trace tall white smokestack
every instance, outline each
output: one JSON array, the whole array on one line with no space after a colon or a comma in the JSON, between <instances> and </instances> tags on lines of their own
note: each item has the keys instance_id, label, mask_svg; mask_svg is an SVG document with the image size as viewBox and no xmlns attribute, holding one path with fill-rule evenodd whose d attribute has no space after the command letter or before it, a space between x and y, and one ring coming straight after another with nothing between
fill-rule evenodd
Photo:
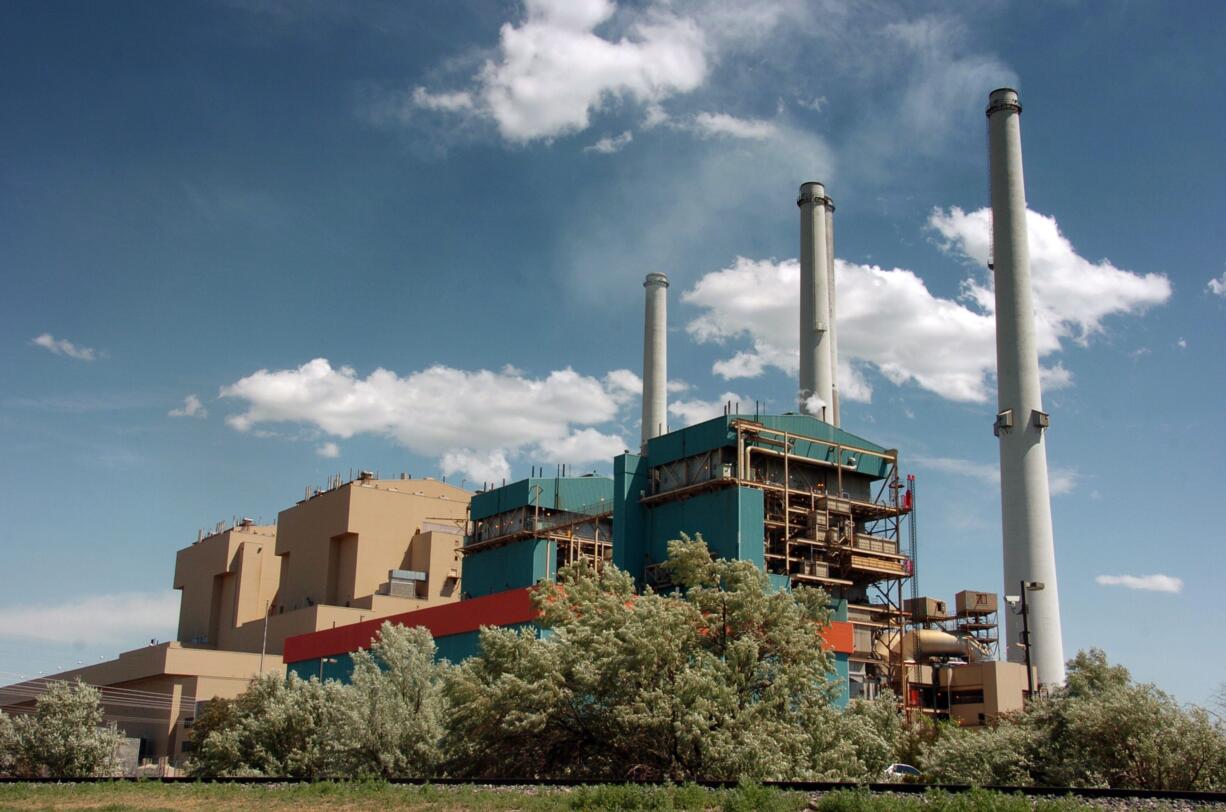
<instances>
[{"instance_id":1,"label":"tall white smokestack","mask_svg":"<svg viewBox=\"0 0 1226 812\"><path fill-rule=\"evenodd\" d=\"M1004 88L991 92L988 107L991 196L996 307L998 414L996 426L1000 451L1005 594L1018 594L1023 582L1043 584L1041 590L1026 592L1031 658L1041 684L1062 684L1065 675L1045 442L1048 419L1042 405L1032 297L1020 131L1021 106L1015 90ZM1007 612L1008 657L1023 662L1022 618Z\"/></svg>"},{"instance_id":2,"label":"tall white smokestack","mask_svg":"<svg viewBox=\"0 0 1226 812\"><path fill-rule=\"evenodd\" d=\"M645 296L644 350L642 409L642 442L644 449L648 440L665 433L667 425L667 299L668 277L662 273L649 273L644 280Z\"/></svg>"},{"instance_id":3,"label":"tall white smokestack","mask_svg":"<svg viewBox=\"0 0 1226 812\"><path fill-rule=\"evenodd\" d=\"M833 417L833 376L829 337L830 307L827 232L827 209L829 202L822 183L808 182L801 185L797 204L801 211L800 290L800 343L799 410L830 422Z\"/></svg>"},{"instance_id":4,"label":"tall white smokestack","mask_svg":"<svg viewBox=\"0 0 1226 812\"><path fill-rule=\"evenodd\" d=\"M840 397L838 383L838 347L837 328L836 283L833 216L835 207L831 198L827 197L826 216L826 233L829 311L829 342L831 362L831 378L832 384L831 423L836 427L840 426Z\"/></svg>"}]
</instances>

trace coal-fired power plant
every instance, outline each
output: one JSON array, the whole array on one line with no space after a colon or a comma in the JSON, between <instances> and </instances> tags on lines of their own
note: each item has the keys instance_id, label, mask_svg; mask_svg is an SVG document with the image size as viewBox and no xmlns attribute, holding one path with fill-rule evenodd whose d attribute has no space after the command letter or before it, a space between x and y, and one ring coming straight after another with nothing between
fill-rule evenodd
<instances>
[{"instance_id":1,"label":"coal-fired power plant","mask_svg":"<svg viewBox=\"0 0 1226 812\"><path fill-rule=\"evenodd\" d=\"M835 367L837 363L833 348L834 331L833 294L833 247L829 240L833 206L821 183L808 182L801 185L797 202L801 217L800 274L800 341L799 410L829 423L835 423Z\"/></svg>"},{"instance_id":2,"label":"coal-fired power plant","mask_svg":"<svg viewBox=\"0 0 1226 812\"><path fill-rule=\"evenodd\" d=\"M668 425L668 276L647 272L644 287L641 445L607 459L613 473L538 474L469 491L444 478L337 474L280 513L273 524L221 523L177 554L173 586L182 592L177 638L48 678L99 685L106 713L153 758L181 765L191 752L190 724L199 702L237 697L257 674L350 681L357 651L369 647L387 622L430 631L436 659L459 663L482 652L482 629L497 627L542 640L550 634L532 591L570 566L615 567L641 591L677 592L670 541L700 537L713 557L749 563L775 589L821 588L830 616L818 633L829 658L832 705L891 695L904 716L980 727L1025 709L1028 700L1064 683L1064 668L1045 441L1048 415L1043 411L1032 299L1017 92L994 90L987 108L996 307L998 411L1005 595L1013 611L1003 610L997 593L964 588L950 601L919 594L915 476L904 476L899 451L840 428L832 203L822 182L800 184L800 278L787 297L799 296L799 413L734 408L671 429ZM32 713L50 681L42 677L0 687L0 711ZM131 698L133 684L145 695L167 697L135 712ZM791 209L781 190L779 217ZM1008 624L1003 640L999 629L1002 609ZM624 352L633 353L633 336L627 333Z\"/></svg>"},{"instance_id":3,"label":"coal-fired power plant","mask_svg":"<svg viewBox=\"0 0 1226 812\"><path fill-rule=\"evenodd\" d=\"M1020 130L1021 107L1016 90L1004 88L991 92L986 113L988 119L993 251L995 278L998 412L994 429L999 439L1001 479L1004 577L1005 592L1024 600L1025 615L1007 613L1006 635L1010 660L1024 661L1028 652L1041 685L1063 684L1065 676L1045 441L1048 418L1042 403L1032 296Z\"/></svg>"},{"instance_id":4,"label":"coal-fired power plant","mask_svg":"<svg viewBox=\"0 0 1226 812\"><path fill-rule=\"evenodd\" d=\"M649 440L666 433L667 423L667 289L669 285L667 276L662 273L649 273L644 280L645 296L644 348L641 440L644 447Z\"/></svg>"}]
</instances>

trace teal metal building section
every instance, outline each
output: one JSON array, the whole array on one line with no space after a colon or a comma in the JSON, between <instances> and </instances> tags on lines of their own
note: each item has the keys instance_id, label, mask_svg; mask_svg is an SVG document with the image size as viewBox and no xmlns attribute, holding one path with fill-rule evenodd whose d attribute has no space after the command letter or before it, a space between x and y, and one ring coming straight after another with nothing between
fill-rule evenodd
<instances>
[{"instance_id":1,"label":"teal metal building section","mask_svg":"<svg viewBox=\"0 0 1226 812\"><path fill-rule=\"evenodd\" d=\"M647 568L666 559L668 542L685 535L701 534L715 556L748 560L764 567L764 492L759 488L730 485L686 494L670 501L644 500L659 493L658 471L685 465L685 460L698 460L709 481L732 477L739 454L736 421L745 421L788 436L791 456L816 460L842 472L844 488L850 488L854 497L869 499L869 483L888 476L887 449L808 415L796 414L743 416L731 413L653 438L647 443L646 456L625 454L614 459L613 562L642 582ZM769 454L777 444L762 437L747 435L743 440L746 450L759 449Z\"/></svg>"},{"instance_id":2,"label":"teal metal building section","mask_svg":"<svg viewBox=\"0 0 1226 812\"><path fill-rule=\"evenodd\" d=\"M607 477L585 475L576 477L528 478L473 495L470 507L470 534L466 540L462 590L465 598L481 597L512 589L531 586L542 580L555 577L560 566L577 556L608 548L613 540L610 519L615 504L613 480Z\"/></svg>"},{"instance_id":3,"label":"teal metal building section","mask_svg":"<svg viewBox=\"0 0 1226 812\"><path fill-rule=\"evenodd\" d=\"M760 490L736 487L696 494L690 498L664 503L646 510L647 537L645 546L649 564L667 559L667 544L685 533L692 537L700 533L715 558L748 560L763 568L763 496Z\"/></svg>"},{"instance_id":4,"label":"teal metal building section","mask_svg":"<svg viewBox=\"0 0 1226 812\"><path fill-rule=\"evenodd\" d=\"M595 512L603 504L607 504L612 511L613 483L608 477L586 475L574 477L528 478L475 494L470 503L471 518L475 520L483 519L521 507L539 507L545 510L575 512Z\"/></svg>"},{"instance_id":5,"label":"teal metal building section","mask_svg":"<svg viewBox=\"0 0 1226 812\"><path fill-rule=\"evenodd\" d=\"M883 447L810 416L801 414L765 415L752 416L731 414L719 417L651 439L648 443L647 458L653 467L719 448L736 448L736 432L732 425L734 421L743 420L759 424L766 428L789 433L798 437L792 454L834 463L835 448L803 439L811 438L851 449L862 449L883 454L889 451ZM855 455L854 451L844 449L840 462L854 472L876 480L887 476L888 466L879 456ZM855 466L847 466L852 457L856 457Z\"/></svg>"},{"instance_id":6,"label":"teal metal building section","mask_svg":"<svg viewBox=\"0 0 1226 812\"><path fill-rule=\"evenodd\" d=\"M646 534L646 512L639 503L640 499L648 493L649 482L646 458L635 454L624 454L614 459L614 475L613 558L615 565L639 579L644 562L651 560L647 557Z\"/></svg>"},{"instance_id":7,"label":"teal metal building section","mask_svg":"<svg viewBox=\"0 0 1226 812\"><path fill-rule=\"evenodd\" d=\"M543 539L529 538L469 554L464 563L462 591L467 598L481 597L510 589L532 586L548 576L550 558L556 555L556 543Z\"/></svg>"}]
</instances>

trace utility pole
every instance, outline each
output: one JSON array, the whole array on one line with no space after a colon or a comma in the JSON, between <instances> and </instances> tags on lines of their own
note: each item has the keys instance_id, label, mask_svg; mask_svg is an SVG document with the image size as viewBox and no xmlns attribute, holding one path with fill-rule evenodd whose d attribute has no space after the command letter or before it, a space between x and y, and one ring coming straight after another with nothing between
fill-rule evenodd
<instances>
[{"instance_id":1,"label":"utility pole","mask_svg":"<svg viewBox=\"0 0 1226 812\"><path fill-rule=\"evenodd\" d=\"M262 636L262 640L260 656L260 667L259 665L260 677L264 672L264 664L266 649L268 625L270 616L270 599L266 603Z\"/></svg>"}]
</instances>

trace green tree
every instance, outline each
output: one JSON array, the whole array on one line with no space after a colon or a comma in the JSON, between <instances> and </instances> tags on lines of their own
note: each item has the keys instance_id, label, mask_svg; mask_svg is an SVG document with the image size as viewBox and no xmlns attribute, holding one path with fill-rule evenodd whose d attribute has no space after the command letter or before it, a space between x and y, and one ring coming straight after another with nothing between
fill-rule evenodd
<instances>
[{"instance_id":1,"label":"green tree","mask_svg":"<svg viewBox=\"0 0 1226 812\"><path fill-rule=\"evenodd\" d=\"M370 650L354 653L354 668L344 710L344 723L350 748L346 756L350 773L394 777L422 777L432 775L441 760L441 740L443 736L444 702L442 694L442 666L435 662L435 644L429 632L423 628L410 628L385 622Z\"/></svg>"},{"instance_id":2,"label":"green tree","mask_svg":"<svg viewBox=\"0 0 1226 812\"><path fill-rule=\"evenodd\" d=\"M1042 733L1034 760L1040 782L1053 785L1096 786L1150 789L1197 790L1221 788L1222 765L1226 762L1226 736L1202 708L1184 709L1169 695L1150 684L1128 683L1124 685L1109 685L1086 695L1063 694L1033 704L1024 722Z\"/></svg>"},{"instance_id":3,"label":"green tree","mask_svg":"<svg viewBox=\"0 0 1226 812\"><path fill-rule=\"evenodd\" d=\"M115 768L115 751L122 737L113 724L105 724L99 689L78 680L74 683L60 681L49 683L43 694L37 699L34 713L11 719L9 735L12 769L23 775L45 774L57 778L73 778L108 774Z\"/></svg>"},{"instance_id":4,"label":"green tree","mask_svg":"<svg viewBox=\"0 0 1226 812\"><path fill-rule=\"evenodd\" d=\"M924 752L922 762L927 779L939 783L1009 786L1027 786L1033 783L1032 773L1038 740L1042 733L1036 726L1005 719L995 725L980 729L959 727L954 724L942 725L939 736Z\"/></svg>"},{"instance_id":5,"label":"green tree","mask_svg":"<svg viewBox=\"0 0 1226 812\"><path fill-rule=\"evenodd\" d=\"M211 733L231 727L237 723L238 715L236 704L236 700L224 698L214 698L203 703L192 724L190 736L194 751L198 751Z\"/></svg>"},{"instance_id":6,"label":"green tree","mask_svg":"<svg viewBox=\"0 0 1226 812\"><path fill-rule=\"evenodd\" d=\"M808 769L811 751L807 726L812 716L828 706L832 693L832 662L819 636L829 617L824 594L814 590L774 590L764 572L750 562L714 560L700 537L670 543L667 570L678 590L671 594L635 593L631 577L611 566L597 574L582 565L563 568L556 583L538 584L533 593L547 637L503 629L483 629L480 655L447 672L446 693L452 707L448 746L452 771L481 776L628 778L789 778Z\"/></svg>"},{"instance_id":7,"label":"green tree","mask_svg":"<svg viewBox=\"0 0 1226 812\"><path fill-rule=\"evenodd\" d=\"M918 751L936 735L933 723L923 718L911 723L906 722L899 710L896 696L887 690L871 700L859 699L853 701L841 712L831 707L812 717L809 728L811 739L811 768L807 777L816 780L880 781L886 767L897 762L919 764Z\"/></svg>"},{"instance_id":8,"label":"green tree","mask_svg":"<svg viewBox=\"0 0 1226 812\"><path fill-rule=\"evenodd\" d=\"M1132 683L1130 672L1123 666L1111 666L1103 650L1096 648L1080 651L1066 663L1066 682L1062 695L1069 698L1091 698L1100 696L1110 689L1124 689Z\"/></svg>"},{"instance_id":9,"label":"green tree","mask_svg":"<svg viewBox=\"0 0 1226 812\"><path fill-rule=\"evenodd\" d=\"M16 734L12 719L6 714L0 711L0 776L10 776L15 772L18 748Z\"/></svg>"},{"instance_id":10,"label":"green tree","mask_svg":"<svg viewBox=\"0 0 1226 812\"><path fill-rule=\"evenodd\" d=\"M939 738L924 751L923 767L934 780L984 784L1026 784L1184 790L1226 789L1226 731L1203 708L1182 708L1172 697L1151 684L1136 684L1124 667L1111 665L1102 650L1081 651L1068 662L1067 684L1049 697L1031 701L1025 712L1000 719L995 726L980 731L944 727Z\"/></svg>"},{"instance_id":11,"label":"green tree","mask_svg":"<svg viewBox=\"0 0 1226 812\"><path fill-rule=\"evenodd\" d=\"M234 703L234 722L208 732L193 760L192 771L200 775L268 775L304 779L314 779L344 773L346 743L353 734L344 724L344 709L349 688L334 682L306 681L291 673L287 680L278 675L261 675Z\"/></svg>"}]
</instances>

